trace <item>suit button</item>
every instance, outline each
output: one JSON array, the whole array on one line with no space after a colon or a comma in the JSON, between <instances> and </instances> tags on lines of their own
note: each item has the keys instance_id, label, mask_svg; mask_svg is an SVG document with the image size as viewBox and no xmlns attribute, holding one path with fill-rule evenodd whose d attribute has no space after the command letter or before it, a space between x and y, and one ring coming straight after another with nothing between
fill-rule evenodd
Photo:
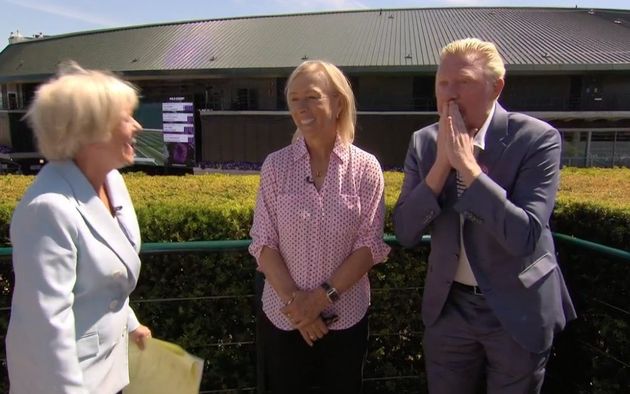
<instances>
[{"instance_id":1,"label":"suit button","mask_svg":"<svg viewBox=\"0 0 630 394\"><path fill-rule=\"evenodd\" d=\"M119 303L117 300L114 300L110 302L109 307L110 310L113 311L118 307Z\"/></svg>"}]
</instances>

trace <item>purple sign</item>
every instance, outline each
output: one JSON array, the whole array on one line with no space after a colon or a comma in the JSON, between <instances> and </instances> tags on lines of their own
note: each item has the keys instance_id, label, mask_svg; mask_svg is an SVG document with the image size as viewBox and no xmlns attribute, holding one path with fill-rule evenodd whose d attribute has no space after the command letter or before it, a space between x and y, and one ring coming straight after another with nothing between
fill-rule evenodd
<instances>
[{"instance_id":1,"label":"purple sign","mask_svg":"<svg viewBox=\"0 0 630 394\"><path fill-rule=\"evenodd\" d=\"M168 101L162 103L163 138L168 152L167 164L172 165L183 165L191 167L196 164L195 157L195 138L194 115L194 106L192 102L187 101L182 97L171 97Z\"/></svg>"}]
</instances>

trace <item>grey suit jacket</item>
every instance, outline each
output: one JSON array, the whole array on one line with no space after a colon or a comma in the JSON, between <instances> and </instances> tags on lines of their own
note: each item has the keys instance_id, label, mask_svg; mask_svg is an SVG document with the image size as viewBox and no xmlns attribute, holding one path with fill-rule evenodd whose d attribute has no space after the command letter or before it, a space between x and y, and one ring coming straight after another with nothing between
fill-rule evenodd
<instances>
[{"instance_id":1,"label":"grey suit jacket","mask_svg":"<svg viewBox=\"0 0 630 394\"><path fill-rule=\"evenodd\" d=\"M525 348L532 352L543 352L551 346L554 334L563 328L568 320L575 318L575 312L555 257L554 245L549 225L559 181L561 141L559 132L546 123L522 114L506 112L498 103L486 135L485 149L479 153L478 160L483 172L458 200L454 170L450 175L441 194L436 197L425 183L425 178L435 161L438 124L434 124L417 131L412 136L405 163L405 177L401 193L394 212L395 234L403 245L412 246L418 243L424 231L431 233L431 247L422 307L423 322L429 326L437 320L444 305L457 268L460 249L459 215L464 216L463 239L472 270L488 302L505 329Z\"/></svg>"},{"instance_id":2,"label":"grey suit jacket","mask_svg":"<svg viewBox=\"0 0 630 394\"><path fill-rule=\"evenodd\" d=\"M72 161L50 162L41 171L15 210L11 224L11 236L15 282L10 321L6 339L10 392L15 394L38 393L116 393L128 384L127 333L140 325L128 303L128 296L135 287L140 269L139 251L140 237L136 215L123 179L118 171L111 171L105 180L113 206L118 207L116 217L112 217L86 178Z\"/></svg>"}]
</instances>

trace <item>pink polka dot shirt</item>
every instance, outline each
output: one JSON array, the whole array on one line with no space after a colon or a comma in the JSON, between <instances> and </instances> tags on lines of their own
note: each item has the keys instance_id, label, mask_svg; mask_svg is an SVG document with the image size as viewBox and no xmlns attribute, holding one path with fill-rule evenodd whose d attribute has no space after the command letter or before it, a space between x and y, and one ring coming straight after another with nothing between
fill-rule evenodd
<instances>
[{"instance_id":1,"label":"pink polka dot shirt","mask_svg":"<svg viewBox=\"0 0 630 394\"><path fill-rule=\"evenodd\" d=\"M283 258L293 279L300 289L309 290L316 288L329 279L335 270L355 251L363 247L369 247L374 263L385 261L390 249L383 241L384 203L384 182L380 165L374 156L352 145L343 144L338 137L331 155L327 174L319 192L310 181L311 170L308 152L304 141L301 137L292 144L269 155L263 164L253 224L250 234L253 241L249 249L260 265L259 257L264 246L278 250ZM365 274L356 284L342 294L339 301L329 306L325 313L336 313L340 319L329 327L332 329L345 329L351 327L363 318L370 304L370 287L368 278ZM267 281L262 294L263 310L271 322L281 330L293 330L289 321L280 311L284 303Z\"/></svg>"}]
</instances>

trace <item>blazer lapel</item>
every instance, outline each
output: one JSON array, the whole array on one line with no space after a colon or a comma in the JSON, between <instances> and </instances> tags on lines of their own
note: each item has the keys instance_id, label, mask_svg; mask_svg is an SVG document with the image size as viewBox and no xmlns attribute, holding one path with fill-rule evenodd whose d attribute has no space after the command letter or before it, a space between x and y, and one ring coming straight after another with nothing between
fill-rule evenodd
<instances>
[{"instance_id":1,"label":"blazer lapel","mask_svg":"<svg viewBox=\"0 0 630 394\"><path fill-rule=\"evenodd\" d=\"M93 232L98 234L106 245L116 254L124 265L128 268L130 281L136 284L140 268L140 261L137 253L127 237L123 232L116 219L111 216L107 209L97 195L94 189L83 174L72 161L60 163L58 167L61 174L70 185L73 191L75 199L77 203L77 208L87 224L92 228Z\"/></svg>"},{"instance_id":2,"label":"blazer lapel","mask_svg":"<svg viewBox=\"0 0 630 394\"><path fill-rule=\"evenodd\" d=\"M125 235L138 254L140 250L141 238L136 214L127 189L120 173L113 169L106 177L105 186L108 192L111 203L115 210L115 217L119 224Z\"/></svg>"},{"instance_id":3,"label":"blazer lapel","mask_svg":"<svg viewBox=\"0 0 630 394\"><path fill-rule=\"evenodd\" d=\"M497 102L496 104L495 113L488 128L485 140L485 149L479 153L478 162L484 173L489 174L497 161L503 153L507 145L508 129L508 113Z\"/></svg>"}]
</instances>

